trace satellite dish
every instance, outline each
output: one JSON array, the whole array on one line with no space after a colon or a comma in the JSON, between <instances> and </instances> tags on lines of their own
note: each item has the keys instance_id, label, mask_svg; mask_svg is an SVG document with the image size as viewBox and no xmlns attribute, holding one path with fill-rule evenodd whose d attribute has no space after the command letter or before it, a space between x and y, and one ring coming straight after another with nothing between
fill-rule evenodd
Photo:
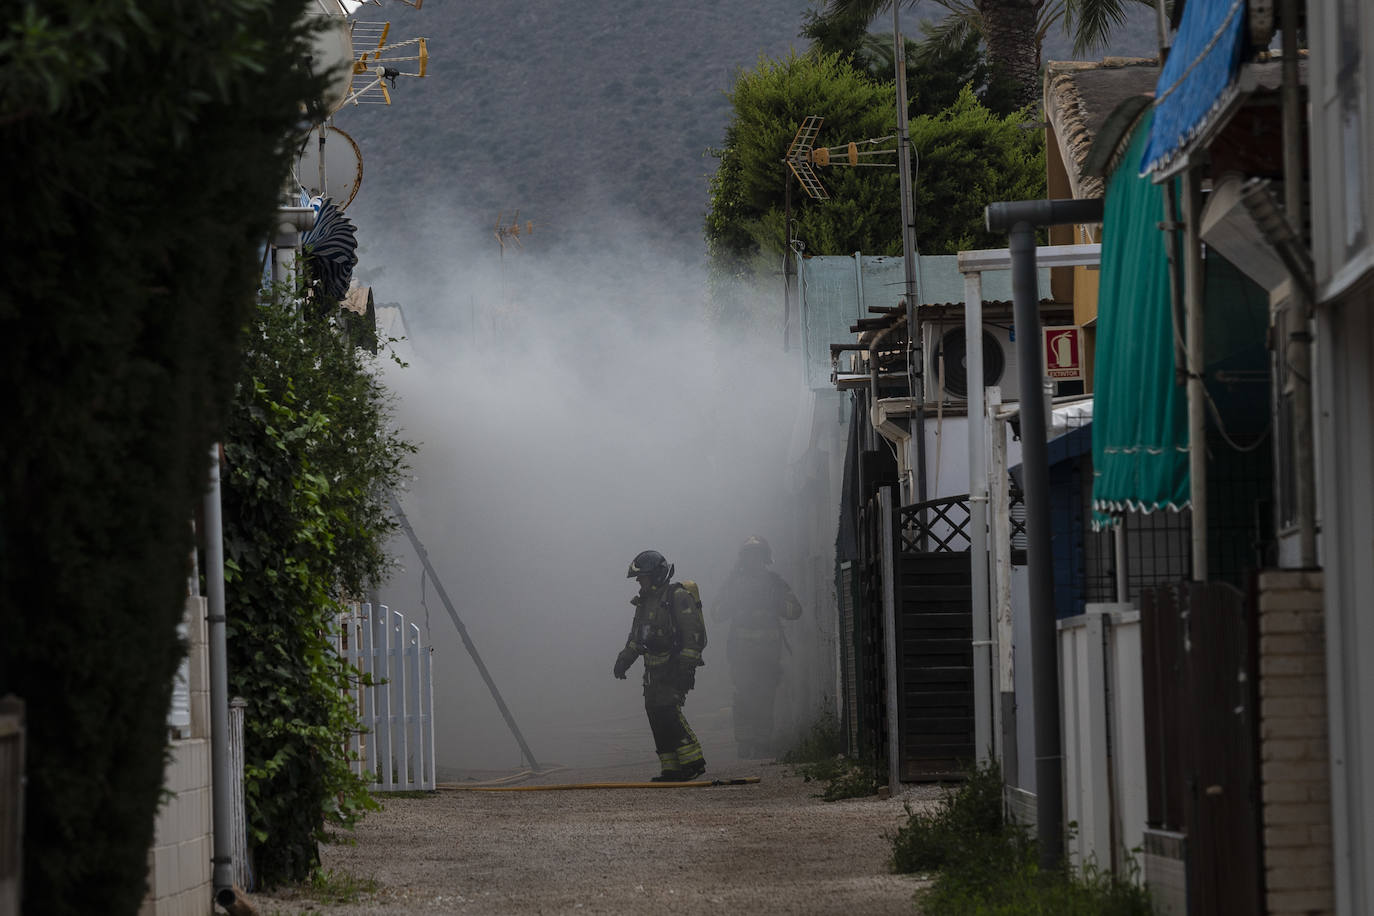
<instances>
[{"instance_id":1,"label":"satellite dish","mask_svg":"<svg viewBox=\"0 0 1374 916\"><path fill-rule=\"evenodd\" d=\"M333 112L342 106L349 94L353 75L352 70L355 56L351 31L342 5L336 0L313 0L307 14L312 17L322 17L331 20L328 26L314 33L311 51L310 64L313 74L328 76L329 82L322 100L324 111Z\"/></svg>"},{"instance_id":2,"label":"satellite dish","mask_svg":"<svg viewBox=\"0 0 1374 916\"><path fill-rule=\"evenodd\" d=\"M338 210L343 211L354 198L361 184L363 172L361 152L357 144L347 133L337 127L329 126L310 131L296 164L296 179L308 197L332 197Z\"/></svg>"}]
</instances>

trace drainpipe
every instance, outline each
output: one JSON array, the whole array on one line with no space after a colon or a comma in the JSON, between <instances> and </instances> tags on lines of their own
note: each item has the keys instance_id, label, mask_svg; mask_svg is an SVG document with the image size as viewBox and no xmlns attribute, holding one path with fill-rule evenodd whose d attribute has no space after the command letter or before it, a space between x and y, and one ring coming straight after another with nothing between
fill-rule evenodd
<instances>
[{"instance_id":1,"label":"drainpipe","mask_svg":"<svg viewBox=\"0 0 1374 916\"><path fill-rule=\"evenodd\" d=\"M1312 390L1311 381L1311 335L1308 330L1312 303L1295 282L1291 309L1301 323L1296 329L1290 329L1288 343L1281 348L1282 357L1289 360L1293 391L1293 440L1296 492L1295 506L1299 531L1300 564L1305 569L1317 568ZM1281 0L1282 96L1283 160L1285 211L1292 229L1300 240L1305 238L1302 205L1302 115L1298 67L1298 6L1296 0Z\"/></svg>"},{"instance_id":2,"label":"drainpipe","mask_svg":"<svg viewBox=\"0 0 1374 916\"><path fill-rule=\"evenodd\" d=\"M1103 203L1100 199L993 202L984 211L988 231L1009 231L1015 325L1021 390L1022 462L1025 497L1032 664L1037 803L1037 835L1042 869L1057 868L1063 857L1063 783L1057 647L1057 622L1054 607L1046 410L1040 393L1044 378L1043 344L1038 303L1035 231L1041 227L1063 224L1094 223L1102 221Z\"/></svg>"},{"instance_id":3,"label":"drainpipe","mask_svg":"<svg viewBox=\"0 0 1374 916\"><path fill-rule=\"evenodd\" d=\"M981 272L964 273L965 327L965 364L968 381L967 400L970 481L969 485L970 549L972 592L975 729L976 758L980 766L986 764L993 745L993 693L991 680L992 646L990 615L987 536L988 482L985 442L984 380L982 334Z\"/></svg>"},{"instance_id":4,"label":"drainpipe","mask_svg":"<svg viewBox=\"0 0 1374 916\"><path fill-rule=\"evenodd\" d=\"M212 884L214 901L232 914L242 912L245 905L233 883L232 797L230 781L232 776L229 765L229 703L227 681L226 615L220 486L219 443L212 445L209 467L209 485L203 499L205 568L207 600L211 740L213 849L212 856Z\"/></svg>"}]
</instances>

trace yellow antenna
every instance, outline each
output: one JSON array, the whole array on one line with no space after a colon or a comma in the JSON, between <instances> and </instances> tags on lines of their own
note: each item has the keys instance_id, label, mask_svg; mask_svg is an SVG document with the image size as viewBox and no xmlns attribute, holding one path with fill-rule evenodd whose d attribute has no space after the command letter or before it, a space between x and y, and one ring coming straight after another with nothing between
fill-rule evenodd
<instances>
[{"instance_id":1,"label":"yellow antenna","mask_svg":"<svg viewBox=\"0 0 1374 916\"><path fill-rule=\"evenodd\" d=\"M867 158L891 155L896 153L896 149L860 150L860 145L874 146L885 141L895 139L895 134L883 137L849 142L841 146L813 149L811 153L812 162L817 166L846 165L853 167L895 167L896 162L878 162L860 161Z\"/></svg>"},{"instance_id":2,"label":"yellow antenna","mask_svg":"<svg viewBox=\"0 0 1374 916\"><path fill-rule=\"evenodd\" d=\"M840 146L815 148L814 143L823 120L820 116L806 116L786 154L785 161L807 194L814 199L829 200L829 194L811 166L847 165L853 167L893 167L896 163L863 161L873 157L884 156L895 153L896 149L859 150L861 145L872 146L894 139L895 135L850 142Z\"/></svg>"},{"instance_id":3,"label":"yellow antenna","mask_svg":"<svg viewBox=\"0 0 1374 916\"><path fill-rule=\"evenodd\" d=\"M427 39L420 37L388 44L390 23L364 22L351 22L354 47L364 48L354 60L352 81L348 95L340 105L368 103L391 105L390 89L394 89L398 77L422 78L426 77L428 60Z\"/></svg>"},{"instance_id":4,"label":"yellow antenna","mask_svg":"<svg viewBox=\"0 0 1374 916\"><path fill-rule=\"evenodd\" d=\"M819 180L811 166L813 143L823 121L820 116L807 116L804 120L787 151L784 160L808 195L816 199L829 200L829 194Z\"/></svg>"},{"instance_id":5,"label":"yellow antenna","mask_svg":"<svg viewBox=\"0 0 1374 916\"><path fill-rule=\"evenodd\" d=\"M504 221L504 211L499 215L494 229L494 233L503 252L507 241L511 241L518 249L523 247L520 238L521 234L532 235L534 228L533 220L528 221L522 226L519 220L519 212L517 208L510 224L506 225Z\"/></svg>"}]
</instances>

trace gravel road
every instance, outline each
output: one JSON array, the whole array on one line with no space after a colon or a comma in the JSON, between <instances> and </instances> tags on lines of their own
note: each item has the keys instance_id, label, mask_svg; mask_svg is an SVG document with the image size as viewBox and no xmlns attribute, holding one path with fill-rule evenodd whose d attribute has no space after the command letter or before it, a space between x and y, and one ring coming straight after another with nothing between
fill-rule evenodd
<instances>
[{"instance_id":1,"label":"gravel road","mask_svg":"<svg viewBox=\"0 0 1374 916\"><path fill-rule=\"evenodd\" d=\"M905 820L904 803L923 807L939 796L935 787L911 788L898 797L825 802L816 796L821 787L792 774L791 767L754 761L725 761L702 778L759 777L756 784L707 787L528 790L531 786L643 781L653 768L645 764L592 769L564 769L508 783L522 791L469 791L476 781L459 781L429 797L388 798L357 827L353 845L331 844L321 851L325 868L377 882L377 889L356 903L323 905L288 893L252 895L261 914L316 912L344 916L379 913L578 914L915 914L914 894L925 882L887 871L892 835Z\"/></svg>"}]
</instances>

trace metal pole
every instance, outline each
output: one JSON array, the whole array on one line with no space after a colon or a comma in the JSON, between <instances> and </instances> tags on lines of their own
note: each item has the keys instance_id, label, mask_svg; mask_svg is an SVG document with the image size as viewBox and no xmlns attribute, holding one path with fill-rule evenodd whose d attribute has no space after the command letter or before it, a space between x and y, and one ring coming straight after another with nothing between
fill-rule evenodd
<instances>
[{"instance_id":1,"label":"metal pole","mask_svg":"<svg viewBox=\"0 0 1374 916\"><path fill-rule=\"evenodd\" d=\"M914 425L911 438L915 453L913 464L916 470L915 502L924 503L927 498L924 416L923 344L917 319L919 300L919 267L916 247L912 195L908 104L907 100L905 44L900 28L899 15L900 0L892 0L897 119L897 139L899 190L901 202L902 235L908 344L907 348L909 392L914 402Z\"/></svg>"},{"instance_id":2,"label":"metal pole","mask_svg":"<svg viewBox=\"0 0 1374 916\"><path fill-rule=\"evenodd\" d=\"M517 741L522 753L532 769L538 772L540 768L477 650L430 561L427 552L415 533L397 499L393 496L390 501L392 509L435 587L436 591L450 616L468 652L495 701L508 727Z\"/></svg>"},{"instance_id":3,"label":"metal pole","mask_svg":"<svg viewBox=\"0 0 1374 916\"><path fill-rule=\"evenodd\" d=\"M203 498L205 569L206 577L212 759L212 828L213 834L212 869L213 898L226 908L235 903L232 825L232 793L229 762L230 744L227 668L226 615L220 482L219 443L211 447L208 488Z\"/></svg>"},{"instance_id":4,"label":"metal pole","mask_svg":"<svg viewBox=\"0 0 1374 916\"><path fill-rule=\"evenodd\" d=\"M972 592L974 689L976 759L980 765L986 764L993 745L992 716L991 651L992 647L989 599L987 528L988 491L985 437L981 280L981 272L969 272L964 275L965 295L965 362L968 380L967 411L970 481L969 485L970 549Z\"/></svg>"},{"instance_id":5,"label":"metal pole","mask_svg":"<svg viewBox=\"0 0 1374 916\"><path fill-rule=\"evenodd\" d=\"M1166 9L1166 0L1155 0L1157 38L1159 47L1160 63L1161 68L1166 61L1169 50L1169 27Z\"/></svg>"},{"instance_id":6,"label":"metal pole","mask_svg":"<svg viewBox=\"0 0 1374 916\"><path fill-rule=\"evenodd\" d=\"M1002 401L1000 386L988 389L986 424L990 455L991 475L988 486L990 514L992 570L991 581L993 594L990 601L996 622L995 635L997 666L996 690L993 698L995 722L994 739L997 743L997 758L1001 763L1004 780L1019 780L1016 763L1014 683L1012 623L1010 606L1011 536L1006 450L1006 424L997 418Z\"/></svg>"},{"instance_id":7,"label":"metal pole","mask_svg":"<svg viewBox=\"0 0 1374 916\"><path fill-rule=\"evenodd\" d=\"M1172 179L1160 186L1165 208L1165 221L1160 227L1164 234L1166 253L1170 268L1169 273L1171 316L1174 339L1174 364L1176 384L1185 384L1187 375L1186 362L1186 348L1184 342L1184 330L1186 323L1183 312L1183 297L1181 286L1183 274L1180 258L1178 232L1179 224L1177 203L1175 195L1176 185Z\"/></svg>"},{"instance_id":8,"label":"metal pole","mask_svg":"<svg viewBox=\"0 0 1374 916\"><path fill-rule=\"evenodd\" d=\"M1115 577L1116 585L1116 602L1125 604L1129 602L1128 589L1128 560L1125 530L1125 519L1124 515L1117 519L1112 529L1114 554L1116 573Z\"/></svg>"},{"instance_id":9,"label":"metal pole","mask_svg":"<svg viewBox=\"0 0 1374 916\"><path fill-rule=\"evenodd\" d=\"M1063 796L1056 629L1053 590L1046 411L1040 393L1044 371L1040 343L1042 335L1038 304L1038 285L1034 255L1035 227L1029 222L1017 222L1010 231L1015 328L1018 341L1021 399L1022 457L1025 497L1030 606L1038 837L1042 868L1055 868L1063 857L1062 816Z\"/></svg>"},{"instance_id":10,"label":"metal pole","mask_svg":"<svg viewBox=\"0 0 1374 916\"><path fill-rule=\"evenodd\" d=\"M890 791L895 794L900 786L901 739L898 670L898 644L896 599L896 574L897 552L894 544L896 528L893 489L889 486L880 489L882 536L883 601L883 644L888 763L888 783Z\"/></svg>"},{"instance_id":11,"label":"metal pole","mask_svg":"<svg viewBox=\"0 0 1374 916\"><path fill-rule=\"evenodd\" d=\"M783 265L784 299L783 351L788 353L791 347L793 314L791 298L791 264L792 260L791 213L791 189L792 177L790 168L784 162L784 242Z\"/></svg>"},{"instance_id":12,"label":"metal pole","mask_svg":"<svg viewBox=\"0 0 1374 916\"><path fill-rule=\"evenodd\" d=\"M1311 569L1317 567L1315 465L1313 445L1313 419L1311 369L1312 338L1308 329L1311 304L1297 282L1292 285L1291 315L1299 325L1295 328L1290 320L1288 340L1280 347L1280 359L1288 359L1293 391L1293 448L1296 491L1295 505L1299 535L1300 564L1304 568ZM1299 239L1305 239L1302 205L1302 116L1298 67L1298 6L1296 0L1281 0L1282 96L1283 156L1285 213Z\"/></svg>"},{"instance_id":13,"label":"metal pole","mask_svg":"<svg viewBox=\"0 0 1374 916\"><path fill-rule=\"evenodd\" d=\"M1203 384L1205 361L1203 299L1204 280L1199 227L1201 208L1201 176L1197 167L1187 169L1183 177L1184 263L1187 364L1187 407L1189 438L1189 458L1193 581L1204 582L1208 579L1206 441L1206 394Z\"/></svg>"},{"instance_id":14,"label":"metal pole","mask_svg":"<svg viewBox=\"0 0 1374 916\"><path fill-rule=\"evenodd\" d=\"M1063 795L1057 623L1054 606L1046 411L1041 393L1044 376L1043 346L1039 311L1035 227L1069 223L1091 223L1102 221L1102 199L1052 200L992 203L984 211L989 231L1009 231L1015 325L1021 392L1022 464L1025 498L1031 641L1038 839L1042 869L1057 868L1063 857Z\"/></svg>"}]
</instances>

